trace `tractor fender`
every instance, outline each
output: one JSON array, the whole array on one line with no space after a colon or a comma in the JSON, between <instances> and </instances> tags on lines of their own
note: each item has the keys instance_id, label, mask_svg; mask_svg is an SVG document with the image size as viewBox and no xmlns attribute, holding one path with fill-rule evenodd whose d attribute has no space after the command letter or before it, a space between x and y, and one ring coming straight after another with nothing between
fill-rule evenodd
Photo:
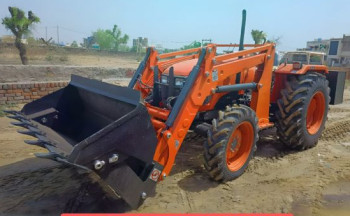
<instances>
[{"instance_id":1,"label":"tractor fender","mask_svg":"<svg viewBox=\"0 0 350 216\"><path fill-rule=\"evenodd\" d=\"M328 67L324 65L302 65L302 67L298 70L293 69L293 64L281 64L274 72L273 85L271 95L271 103L275 103L280 96L280 91L285 88L285 84L287 76L290 75L303 75L309 72L315 72L320 73L327 76L328 72L329 74Z\"/></svg>"},{"instance_id":2,"label":"tractor fender","mask_svg":"<svg viewBox=\"0 0 350 216\"><path fill-rule=\"evenodd\" d=\"M310 71L314 72L318 72L324 74L324 75L329 73L328 71L328 67L324 65L302 65L302 66L299 70L295 70L293 67L293 64L282 64L275 70L275 74L286 74L286 75L290 74L301 75L305 74Z\"/></svg>"}]
</instances>

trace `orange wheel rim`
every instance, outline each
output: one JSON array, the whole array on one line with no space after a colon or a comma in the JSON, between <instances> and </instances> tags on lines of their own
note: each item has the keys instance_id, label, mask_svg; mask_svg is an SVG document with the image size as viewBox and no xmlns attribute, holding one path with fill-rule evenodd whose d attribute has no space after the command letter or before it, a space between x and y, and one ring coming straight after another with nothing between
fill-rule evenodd
<instances>
[{"instance_id":1,"label":"orange wheel rim","mask_svg":"<svg viewBox=\"0 0 350 216\"><path fill-rule=\"evenodd\" d=\"M245 121L245 122L240 123L231 135L228 144L226 148L226 160L227 166L230 171L237 171L243 167L247 160L251 151L254 139L254 130L252 124L249 122Z\"/></svg>"},{"instance_id":2,"label":"orange wheel rim","mask_svg":"<svg viewBox=\"0 0 350 216\"><path fill-rule=\"evenodd\" d=\"M325 112L325 98L324 94L320 91L317 91L313 96L308 106L307 112L306 123L307 130L309 134L316 134L319 130L323 122L323 120Z\"/></svg>"}]
</instances>

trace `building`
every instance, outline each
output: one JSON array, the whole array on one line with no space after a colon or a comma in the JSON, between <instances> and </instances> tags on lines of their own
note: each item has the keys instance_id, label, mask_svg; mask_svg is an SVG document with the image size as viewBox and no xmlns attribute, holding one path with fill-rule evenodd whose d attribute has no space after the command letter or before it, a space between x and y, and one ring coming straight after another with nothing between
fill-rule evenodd
<instances>
[{"instance_id":1,"label":"building","mask_svg":"<svg viewBox=\"0 0 350 216\"><path fill-rule=\"evenodd\" d=\"M16 39L16 37L12 35L5 35L1 37L0 38L0 43L3 44L14 44ZM26 38L22 38L21 41L22 44L28 44L28 42Z\"/></svg>"},{"instance_id":2,"label":"building","mask_svg":"<svg viewBox=\"0 0 350 216\"><path fill-rule=\"evenodd\" d=\"M11 35L5 35L0 38L0 42L3 44L14 44L15 40L15 36Z\"/></svg>"},{"instance_id":3,"label":"building","mask_svg":"<svg viewBox=\"0 0 350 216\"><path fill-rule=\"evenodd\" d=\"M83 38L83 43L85 48L95 48L92 46L96 45L96 38L94 36L90 36L86 38Z\"/></svg>"},{"instance_id":4,"label":"building","mask_svg":"<svg viewBox=\"0 0 350 216\"><path fill-rule=\"evenodd\" d=\"M331 66L340 67L350 67L350 35L343 35L343 37L342 38L338 38L324 39L319 38L312 41L307 41L306 46L306 48L298 49L296 50L301 51L307 51L322 52L326 54L326 61L327 65Z\"/></svg>"},{"instance_id":5,"label":"building","mask_svg":"<svg viewBox=\"0 0 350 216\"><path fill-rule=\"evenodd\" d=\"M307 41L306 48L305 50L310 51L322 52L327 53L329 48L330 40L326 40L319 38L312 41Z\"/></svg>"},{"instance_id":6,"label":"building","mask_svg":"<svg viewBox=\"0 0 350 216\"><path fill-rule=\"evenodd\" d=\"M343 38L334 38L330 39L329 51L328 52L327 61L328 65L333 66L343 66L350 67L350 35L343 35Z\"/></svg>"},{"instance_id":7,"label":"building","mask_svg":"<svg viewBox=\"0 0 350 216\"><path fill-rule=\"evenodd\" d=\"M148 46L148 38L146 38L138 37L137 39L133 39L133 49L136 50L140 50L144 48L147 48Z\"/></svg>"}]
</instances>

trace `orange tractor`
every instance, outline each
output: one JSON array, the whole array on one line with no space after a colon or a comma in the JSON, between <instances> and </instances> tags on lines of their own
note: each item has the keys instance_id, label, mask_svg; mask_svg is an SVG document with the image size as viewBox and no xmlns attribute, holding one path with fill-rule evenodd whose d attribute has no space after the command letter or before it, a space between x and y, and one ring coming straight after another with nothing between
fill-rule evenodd
<instances>
[{"instance_id":1,"label":"orange tractor","mask_svg":"<svg viewBox=\"0 0 350 216\"><path fill-rule=\"evenodd\" d=\"M74 76L67 87L25 105L20 112L8 111L9 117L18 120L13 124L26 128L18 132L38 138L34 140L25 140L28 144L40 146L48 149L48 153L37 154L37 156L50 159L73 166L99 177L106 190L120 196L133 208L137 208L147 196L153 193L157 182L163 180L170 174L177 154L189 129L208 137L204 144L204 165L211 178L217 181L229 181L241 176L255 153L259 130L277 127L278 136L282 143L292 148L303 149L315 146L324 128L330 100L328 82L326 77L329 73L327 67L322 65L306 65L299 62L281 64L273 74L273 65L275 53L275 44L267 43L260 45L243 44L243 33L240 44L210 44L204 47L168 53L160 54L153 48L148 48L144 59L136 71L128 87L117 86L81 77ZM226 54L218 54L219 47L239 47L239 51ZM336 85L331 91L344 91Z\"/></svg>"}]
</instances>

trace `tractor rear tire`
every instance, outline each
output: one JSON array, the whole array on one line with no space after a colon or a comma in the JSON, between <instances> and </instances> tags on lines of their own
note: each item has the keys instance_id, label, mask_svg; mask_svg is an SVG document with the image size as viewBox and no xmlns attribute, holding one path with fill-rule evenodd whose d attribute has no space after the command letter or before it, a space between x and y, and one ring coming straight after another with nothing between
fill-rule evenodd
<instances>
[{"instance_id":1,"label":"tractor rear tire","mask_svg":"<svg viewBox=\"0 0 350 216\"><path fill-rule=\"evenodd\" d=\"M249 107L242 105L239 106L227 107L226 111L220 111L218 118L213 120L212 126L208 133L207 139L204 143L204 166L208 172L211 178L217 181L230 181L240 176L244 172L256 149L256 143L258 139L258 121L254 111Z\"/></svg>"},{"instance_id":2,"label":"tractor rear tire","mask_svg":"<svg viewBox=\"0 0 350 216\"><path fill-rule=\"evenodd\" d=\"M328 82L324 75L317 73L307 73L309 74L288 76L285 84L286 88L281 91L281 98L277 101L278 109L276 113L276 122L277 134L281 142L291 149L304 150L315 146L323 131L325 126L325 121L327 120L328 106L330 100Z\"/></svg>"}]
</instances>

